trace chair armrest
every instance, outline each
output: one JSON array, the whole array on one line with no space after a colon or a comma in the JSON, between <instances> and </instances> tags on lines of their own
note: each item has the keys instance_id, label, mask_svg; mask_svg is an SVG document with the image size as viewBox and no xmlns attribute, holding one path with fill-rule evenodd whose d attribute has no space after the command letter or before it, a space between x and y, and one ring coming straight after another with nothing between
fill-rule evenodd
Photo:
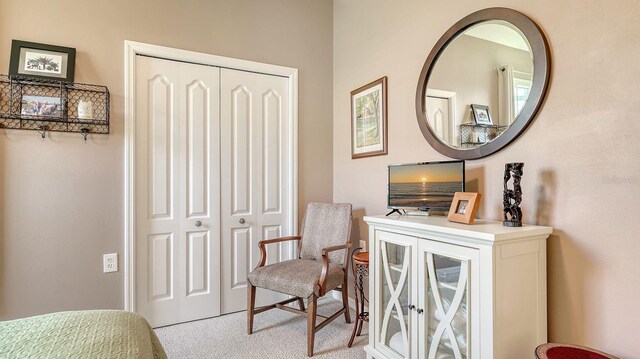
<instances>
[{"instance_id":1,"label":"chair armrest","mask_svg":"<svg viewBox=\"0 0 640 359\"><path fill-rule=\"evenodd\" d=\"M322 249L321 254L322 252L322 258L323 262L321 274L319 280L319 293L321 297L325 294L326 284L327 277L329 269L329 259L328 254L331 252L350 248L352 246L350 242L345 244L327 247ZM345 264L345 277L347 272Z\"/></svg>"},{"instance_id":2,"label":"chair armrest","mask_svg":"<svg viewBox=\"0 0 640 359\"><path fill-rule=\"evenodd\" d=\"M259 262L257 268L261 267L265 265L267 256L266 255L266 250L265 245L270 244L287 241L299 241L301 240L301 236L286 236L288 237L283 237L271 239L263 240L259 241L258 244L260 251L261 257Z\"/></svg>"},{"instance_id":3,"label":"chair armrest","mask_svg":"<svg viewBox=\"0 0 640 359\"><path fill-rule=\"evenodd\" d=\"M338 250L347 249L351 247L352 246L351 243L346 244L327 247L322 249L322 255L323 257L327 256L329 252L337 251Z\"/></svg>"}]
</instances>

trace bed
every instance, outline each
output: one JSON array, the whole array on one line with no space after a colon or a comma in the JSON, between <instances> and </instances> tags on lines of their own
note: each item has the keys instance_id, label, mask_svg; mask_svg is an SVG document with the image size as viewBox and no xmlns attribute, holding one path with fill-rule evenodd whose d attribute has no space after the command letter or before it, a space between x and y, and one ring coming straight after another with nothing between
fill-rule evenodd
<instances>
[{"instance_id":1,"label":"bed","mask_svg":"<svg viewBox=\"0 0 640 359\"><path fill-rule=\"evenodd\" d=\"M166 354L153 330L142 316L131 312L111 310L91 310L54 313L14 320L0 322L0 358L36 358L40 359L55 358L150 358L167 359Z\"/></svg>"}]
</instances>

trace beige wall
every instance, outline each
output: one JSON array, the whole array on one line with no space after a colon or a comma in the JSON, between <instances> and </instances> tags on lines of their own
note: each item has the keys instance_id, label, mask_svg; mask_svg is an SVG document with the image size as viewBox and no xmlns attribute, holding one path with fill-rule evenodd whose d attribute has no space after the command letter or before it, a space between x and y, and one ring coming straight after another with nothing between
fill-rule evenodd
<instances>
[{"instance_id":1,"label":"beige wall","mask_svg":"<svg viewBox=\"0 0 640 359\"><path fill-rule=\"evenodd\" d=\"M123 188L124 146L123 130L124 60L124 39L298 68L299 72L299 137L300 209L309 201L330 201L332 190L332 113L331 108L332 90L332 2L327 0L317 1L280 0L188 1L115 0L99 1L68 0L48 2L36 1L0 0L0 73L8 70L11 38L77 48L76 81L109 86L111 93L112 132L109 136L92 135L86 144L79 134L52 134L42 141L33 131L0 131L0 320L53 311L89 308L123 308L123 273L102 274L102 253L119 252L122 269L123 239Z\"/></svg>"},{"instance_id":2,"label":"beige wall","mask_svg":"<svg viewBox=\"0 0 640 359\"><path fill-rule=\"evenodd\" d=\"M640 85L640 24L637 20L640 2L633 0L501 1L479 0L441 1L334 0L334 200L353 202L357 216L385 214L386 168L387 164L447 159L428 145L416 123L414 97L419 73L428 54L439 38L452 24L473 11L492 6L507 6L528 14L545 30L551 45L553 70L549 94L540 114L526 133L503 151L481 160L468 161L469 188L483 193L481 218L500 219L503 163L518 161L525 163L523 208L527 222L546 224L556 228L548 246L549 340L591 345L627 358L638 357L637 321L640 316L640 276L637 204L640 200L640 140L640 122L638 116ZM350 142L349 91L384 75L388 76L389 120L389 155L351 161ZM360 221L354 231L365 238L366 226Z\"/></svg>"}]
</instances>

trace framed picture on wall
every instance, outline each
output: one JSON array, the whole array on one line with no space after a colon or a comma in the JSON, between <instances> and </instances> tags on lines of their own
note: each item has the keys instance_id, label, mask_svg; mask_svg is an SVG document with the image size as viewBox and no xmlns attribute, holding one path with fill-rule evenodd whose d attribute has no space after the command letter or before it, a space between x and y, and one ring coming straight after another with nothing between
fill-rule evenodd
<instances>
[{"instance_id":1,"label":"framed picture on wall","mask_svg":"<svg viewBox=\"0 0 640 359\"><path fill-rule=\"evenodd\" d=\"M75 60L76 49L71 48L16 40L12 40L9 74L11 76L18 76L39 79L53 80L69 82L73 82L74 78Z\"/></svg>"},{"instance_id":2,"label":"framed picture on wall","mask_svg":"<svg viewBox=\"0 0 640 359\"><path fill-rule=\"evenodd\" d=\"M471 106L476 124L483 125L491 125L493 124L492 119L490 113L489 107L484 105L471 104Z\"/></svg>"},{"instance_id":3,"label":"framed picture on wall","mask_svg":"<svg viewBox=\"0 0 640 359\"><path fill-rule=\"evenodd\" d=\"M351 117L352 159L387 154L387 77L385 76L359 88L351 92Z\"/></svg>"}]
</instances>

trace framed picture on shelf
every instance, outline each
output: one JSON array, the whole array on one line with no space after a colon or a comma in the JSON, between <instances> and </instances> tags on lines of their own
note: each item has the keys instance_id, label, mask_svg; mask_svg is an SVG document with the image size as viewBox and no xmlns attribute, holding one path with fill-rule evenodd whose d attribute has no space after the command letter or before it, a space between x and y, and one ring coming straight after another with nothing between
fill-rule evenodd
<instances>
[{"instance_id":1,"label":"framed picture on shelf","mask_svg":"<svg viewBox=\"0 0 640 359\"><path fill-rule=\"evenodd\" d=\"M493 125L492 119L490 113L489 107L484 105L471 104L473 114L476 124L481 125Z\"/></svg>"},{"instance_id":2,"label":"framed picture on shelf","mask_svg":"<svg viewBox=\"0 0 640 359\"><path fill-rule=\"evenodd\" d=\"M21 115L39 117L46 117L57 118L62 117L62 103L61 98L57 97L35 96L23 96L21 100Z\"/></svg>"},{"instance_id":3,"label":"framed picture on shelf","mask_svg":"<svg viewBox=\"0 0 640 359\"><path fill-rule=\"evenodd\" d=\"M456 192L451 205L447 219L452 222L456 222L466 224L474 224L477 211L481 196L481 193L465 192Z\"/></svg>"},{"instance_id":4,"label":"framed picture on shelf","mask_svg":"<svg viewBox=\"0 0 640 359\"><path fill-rule=\"evenodd\" d=\"M39 79L73 82L74 78L75 60L76 49L71 48L16 40L12 40L9 75Z\"/></svg>"},{"instance_id":5,"label":"framed picture on shelf","mask_svg":"<svg viewBox=\"0 0 640 359\"><path fill-rule=\"evenodd\" d=\"M351 117L352 159L387 154L387 81L387 77L385 76L359 88L351 92Z\"/></svg>"}]
</instances>

